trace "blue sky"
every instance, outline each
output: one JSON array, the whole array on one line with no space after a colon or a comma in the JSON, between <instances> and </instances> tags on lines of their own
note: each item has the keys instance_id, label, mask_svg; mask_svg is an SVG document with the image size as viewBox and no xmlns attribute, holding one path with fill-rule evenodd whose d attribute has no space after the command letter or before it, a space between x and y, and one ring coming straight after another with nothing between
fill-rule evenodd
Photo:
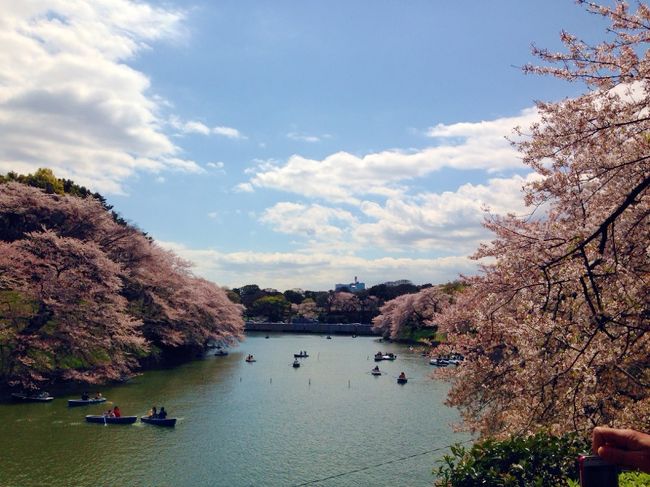
<instances>
[{"instance_id":1,"label":"blue sky","mask_svg":"<svg viewBox=\"0 0 650 487\"><path fill-rule=\"evenodd\" d=\"M438 283L475 270L475 263L467 258L479 243L490 238L481 225L485 211L524 213L519 190L530 175L505 139L516 125L525 126L535 120L534 100L559 100L579 94L583 87L548 78L523 75L517 67L531 61L530 44L560 50L559 35L562 28L587 40L600 40L605 25L569 0L423 1L207 1L135 2L124 0L1 1L0 31L0 171L30 172L44 166L104 194L120 213L167 247L195 263L195 272L230 288L257 282L262 287L326 290L356 277L370 285L397 279Z\"/></svg>"}]
</instances>

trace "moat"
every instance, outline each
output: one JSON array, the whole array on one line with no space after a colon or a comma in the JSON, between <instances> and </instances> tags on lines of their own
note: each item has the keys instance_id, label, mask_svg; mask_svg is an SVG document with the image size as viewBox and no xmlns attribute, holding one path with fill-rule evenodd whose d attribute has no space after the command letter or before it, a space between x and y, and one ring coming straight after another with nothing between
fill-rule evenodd
<instances>
[{"instance_id":1,"label":"moat","mask_svg":"<svg viewBox=\"0 0 650 487\"><path fill-rule=\"evenodd\" d=\"M440 448L468 437L452 431L450 424L458 420L458 412L443 405L448 384L430 378L431 367L426 359L404 345L381 343L370 337L333 336L330 341L321 335L278 334L250 333L246 340L224 357L211 356L171 369L148 371L123 385L100 389L113 405L118 405L124 414L143 415L152 405L163 406L179 421L174 429L162 429L139 423L129 426L86 424L84 415L101 413L107 405L67 408L67 400L73 396L59 397L49 404L0 404L0 435L4 449L0 465L0 486L64 485L221 486L363 486L368 485L431 486L434 479L431 470L446 451ZM397 360L378 363L385 374L375 378L368 373L375 364L372 356L379 350L398 354ZM309 355L296 370L291 366L293 354L306 349ZM409 378L407 385L398 385L395 379L403 370ZM244 356L254 354L256 363L245 363Z\"/></svg>"}]
</instances>

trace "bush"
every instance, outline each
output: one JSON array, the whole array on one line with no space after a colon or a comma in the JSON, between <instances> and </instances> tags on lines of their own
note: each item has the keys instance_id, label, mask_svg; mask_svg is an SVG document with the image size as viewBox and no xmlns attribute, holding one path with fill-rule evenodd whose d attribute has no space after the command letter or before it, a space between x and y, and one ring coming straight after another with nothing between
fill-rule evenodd
<instances>
[{"instance_id":1,"label":"bush","mask_svg":"<svg viewBox=\"0 0 650 487\"><path fill-rule=\"evenodd\" d=\"M476 443L469 450L460 445L454 445L451 450L451 455L447 455L440 461L444 464L434 471L438 478L436 485L440 487L471 487L479 485L486 487L547 487L567 486L569 479L578 480L578 472L576 464L577 455L589 450L589 444L583 439L572 433L558 438L543 432L527 437L515 436L503 441L489 439Z\"/></svg>"},{"instance_id":2,"label":"bush","mask_svg":"<svg viewBox=\"0 0 650 487\"><path fill-rule=\"evenodd\" d=\"M624 472L619 475L619 487L646 487L650 486L650 475L644 473L632 472ZM569 484L570 487L580 487L579 482L575 481L570 481Z\"/></svg>"}]
</instances>

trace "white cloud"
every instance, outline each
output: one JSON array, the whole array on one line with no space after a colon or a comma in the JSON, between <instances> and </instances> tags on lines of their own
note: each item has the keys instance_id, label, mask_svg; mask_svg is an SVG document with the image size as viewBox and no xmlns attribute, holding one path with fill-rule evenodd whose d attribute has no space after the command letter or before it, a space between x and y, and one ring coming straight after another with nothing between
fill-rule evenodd
<instances>
[{"instance_id":1,"label":"white cloud","mask_svg":"<svg viewBox=\"0 0 650 487\"><path fill-rule=\"evenodd\" d=\"M521 190L525 183L537 177L534 173L525 178L518 176L491 179L485 184L463 184L456 192L424 193L399 199L389 199L382 205L372 202L362 202L361 211L372 221L358 225L352 230L357 240L357 244L372 245L385 250L400 251L442 252L460 255L470 254L483 241L491 238L491 234L481 226L488 211L493 214L503 214L512 213L525 214L531 211L524 206Z\"/></svg>"},{"instance_id":2,"label":"white cloud","mask_svg":"<svg viewBox=\"0 0 650 487\"><path fill-rule=\"evenodd\" d=\"M219 161L217 162L209 162L205 165L209 168L219 170L224 168L224 163Z\"/></svg>"},{"instance_id":3,"label":"white cloud","mask_svg":"<svg viewBox=\"0 0 650 487\"><path fill-rule=\"evenodd\" d=\"M285 202L279 203L265 210L259 220L268 224L272 231L293 235L297 245L314 250L328 249L332 253L352 253L360 249L376 252L418 252L423 254L470 255L478 244L492 237L482 224L488 212L492 214L518 213L523 215L531 212L524 205L521 189L528 182L538 177L532 173L525 177L516 175L510 178L493 178L482 184L463 184L455 191L436 193L427 192L388 198L384 202L362 201L351 210L312 204Z\"/></svg>"},{"instance_id":4,"label":"white cloud","mask_svg":"<svg viewBox=\"0 0 650 487\"><path fill-rule=\"evenodd\" d=\"M163 123L159 115L162 105L159 99L149 93L150 85L148 78L125 63L152 43L164 38L179 38L184 13L125 0L100 0L89 2L78 0L55 0L48 2L14 2L2 0L0 4L3 13L0 22L0 156L0 171L17 170L28 173L41 166L51 167L58 176L73 178L76 182L107 193L121 193L121 182L140 170L158 172L166 170L202 172L194 161L178 158L180 151L161 130Z\"/></svg>"},{"instance_id":5,"label":"white cloud","mask_svg":"<svg viewBox=\"0 0 650 487\"><path fill-rule=\"evenodd\" d=\"M212 127L212 133L233 139L246 139L247 137L243 135L240 131L235 128L223 126Z\"/></svg>"},{"instance_id":6,"label":"white cloud","mask_svg":"<svg viewBox=\"0 0 650 487\"><path fill-rule=\"evenodd\" d=\"M172 116L169 121L169 123L172 127L176 129L182 134L194 134L209 135L211 132L210 128L203 123L198 121L187 121L183 122L175 116Z\"/></svg>"},{"instance_id":7,"label":"white cloud","mask_svg":"<svg viewBox=\"0 0 650 487\"><path fill-rule=\"evenodd\" d=\"M323 139L332 137L328 134L318 135L311 135L303 133L295 132L289 132L286 136L291 140L304 142L313 143L319 142Z\"/></svg>"},{"instance_id":8,"label":"white cloud","mask_svg":"<svg viewBox=\"0 0 650 487\"><path fill-rule=\"evenodd\" d=\"M249 183L238 183L232 190L236 193L250 193L254 192L254 190L253 186Z\"/></svg>"},{"instance_id":9,"label":"white cloud","mask_svg":"<svg viewBox=\"0 0 650 487\"><path fill-rule=\"evenodd\" d=\"M345 152L334 153L321 160L309 159L295 154L283 163L266 164L253 169L250 183L256 187L271 188L311 197L315 195L330 201L358 204L362 195L394 196L401 193L405 182L428 175L443 168L463 170L483 170L491 173L523 168L520 156L505 138L512 135L514 126L528 126L536 117L536 109L525 109L517 116L490 121L434 126L427 133L436 139L437 145L425 149L413 151L390 150L358 156Z\"/></svg>"},{"instance_id":10,"label":"white cloud","mask_svg":"<svg viewBox=\"0 0 650 487\"><path fill-rule=\"evenodd\" d=\"M385 257L375 259L324 252L268 252L264 253L250 252L223 253L213 249L191 249L181 244L170 242L161 242L160 244L195 264L194 272L221 285L232 287L255 283L264 288L271 287L282 290L298 287L311 290L328 290L333 288L335 283L350 280L356 275L369 286L387 281L405 278L417 283L440 283L456 279L459 273L470 274L476 271L476 263L465 257L447 257L426 259Z\"/></svg>"},{"instance_id":11,"label":"white cloud","mask_svg":"<svg viewBox=\"0 0 650 487\"><path fill-rule=\"evenodd\" d=\"M318 240L329 240L344 238L347 228L356 223L356 218L348 211L334 208L330 208L315 204L309 205L287 202L280 202L264 211L260 218L261 222L269 224L274 230L278 232L296 235Z\"/></svg>"},{"instance_id":12,"label":"white cloud","mask_svg":"<svg viewBox=\"0 0 650 487\"><path fill-rule=\"evenodd\" d=\"M169 125L179 131L180 134L217 135L232 139L248 139L238 129L225 126L216 126L212 128L208 127L205 123L198 121L181 121L177 116L171 116L168 121Z\"/></svg>"}]
</instances>

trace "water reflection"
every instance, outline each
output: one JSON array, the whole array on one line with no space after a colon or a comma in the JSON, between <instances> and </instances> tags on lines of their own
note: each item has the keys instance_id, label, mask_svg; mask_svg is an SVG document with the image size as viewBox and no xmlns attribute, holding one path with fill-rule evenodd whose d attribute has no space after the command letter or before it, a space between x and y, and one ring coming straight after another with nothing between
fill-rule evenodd
<instances>
[{"instance_id":1,"label":"water reflection","mask_svg":"<svg viewBox=\"0 0 650 487\"><path fill-rule=\"evenodd\" d=\"M368 337L338 337L328 340L316 335L272 335L267 341L263 334L251 336L228 356L211 356L171 369L147 372L126 384L101 390L109 403L68 409L64 397L47 404L0 405L0 433L4 448L0 473L0 485L172 485L285 486L381 463L411 452L425 451L465 438L452 433L448 423L457 420L456 412L443 406L446 384L430 380L428 360L399 345L380 343ZM427 455L351 474L317 485L431 485L435 456ZM152 406L163 407L180 420L174 430L138 423L131 426L88 424L83 421L85 414L98 414L116 403L125 415L142 415ZM374 365L373 356L379 350L398 354L397 361L379 363L385 375L374 378L368 373ZM311 357L302 359L300 368L292 369L293 354L306 349ZM410 379L407 385L398 386L395 378L403 370ZM258 361L248 365L243 358L251 352Z\"/></svg>"}]
</instances>

